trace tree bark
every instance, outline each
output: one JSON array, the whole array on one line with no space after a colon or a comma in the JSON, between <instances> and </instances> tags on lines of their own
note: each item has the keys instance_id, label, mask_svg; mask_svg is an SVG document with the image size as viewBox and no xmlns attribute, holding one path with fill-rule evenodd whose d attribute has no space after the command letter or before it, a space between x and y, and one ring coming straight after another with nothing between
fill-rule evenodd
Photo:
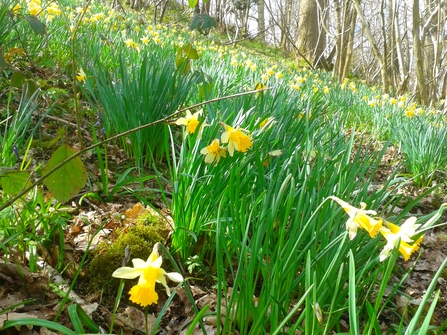
<instances>
[{"instance_id":1,"label":"tree bark","mask_svg":"<svg viewBox=\"0 0 447 335\"><path fill-rule=\"evenodd\" d=\"M336 59L333 71L333 75L337 80L338 83L342 83L343 81L348 75L350 69L352 58L354 35L355 30L354 29L357 18L356 13L353 9L349 0L342 3L338 0L334 1L335 20L336 36L335 34L336 44Z\"/></svg>"},{"instance_id":2,"label":"tree bark","mask_svg":"<svg viewBox=\"0 0 447 335\"><path fill-rule=\"evenodd\" d=\"M259 34L258 37L262 43L265 43L266 39L265 28L265 11L264 0L258 0L258 5L257 3L258 11L258 30Z\"/></svg>"},{"instance_id":3,"label":"tree bark","mask_svg":"<svg viewBox=\"0 0 447 335\"><path fill-rule=\"evenodd\" d=\"M413 0L412 16L413 46L413 53L415 62L416 82L416 97L419 102L423 104L427 102L428 98L428 91L426 86L425 75L424 62L421 37L420 30L421 26L420 23L421 21L419 7L419 0Z\"/></svg>"},{"instance_id":4,"label":"tree bark","mask_svg":"<svg viewBox=\"0 0 447 335\"><path fill-rule=\"evenodd\" d=\"M297 46L300 54L312 62L313 66L319 68L328 68L324 57L324 53L326 45L326 33L319 25L319 16L318 7L324 8L324 0L301 0L299 10L298 32L297 39ZM301 59L299 55L297 59Z\"/></svg>"}]
</instances>

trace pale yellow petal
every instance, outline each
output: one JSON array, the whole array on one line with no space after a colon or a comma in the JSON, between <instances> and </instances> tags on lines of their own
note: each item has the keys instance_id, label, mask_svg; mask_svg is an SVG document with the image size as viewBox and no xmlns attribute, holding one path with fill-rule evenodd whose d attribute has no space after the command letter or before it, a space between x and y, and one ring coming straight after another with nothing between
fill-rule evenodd
<instances>
[{"instance_id":1,"label":"pale yellow petal","mask_svg":"<svg viewBox=\"0 0 447 335\"><path fill-rule=\"evenodd\" d=\"M185 127L188 123L188 120L186 118L182 117L180 118L174 122L176 123L174 124L180 125L184 125Z\"/></svg>"},{"instance_id":2,"label":"pale yellow petal","mask_svg":"<svg viewBox=\"0 0 447 335\"><path fill-rule=\"evenodd\" d=\"M147 265L146 261L143 260L138 258L134 258L133 260L132 258L132 263L134 268L145 268Z\"/></svg>"},{"instance_id":3,"label":"pale yellow petal","mask_svg":"<svg viewBox=\"0 0 447 335\"><path fill-rule=\"evenodd\" d=\"M161 283L165 288L167 295L170 296L171 294L170 290L168 286L165 278L164 275L162 275L157 277L157 282Z\"/></svg>"},{"instance_id":4,"label":"pale yellow petal","mask_svg":"<svg viewBox=\"0 0 447 335\"><path fill-rule=\"evenodd\" d=\"M234 146L234 142L230 142L228 145L228 152L231 157L233 156L235 147Z\"/></svg>"},{"instance_id":5,"label":"pale yellow petal","mask_svg":"<svg viewBox=\"0 0 447 335\"><path fill-rule=\"evenodd\" d=\"M205 157L205 163L210 164L213 162L216 156L211 153L208 153Z\"/></svg>"},{"instance_id":6,"label":"pale yellow petal","mask_svg":"<svg viewBox=\"0 0 447 335\"><path fill-rule=\"evenodd\" d=\"M230 135L230 133L228 132L224 132L221 136L221 142L224 143L228 143Z\"/></svg>"},{"instance_id":7,"label":"pale yellow petal","mask_svg":"<svg viewBox=\"0 0 447 335\"><path fill-rule=\"evenodd\" d=\"M183 276L179 273L175 272L170 272L172 273L166 273L165 275L171 280L175 282L183 282L184 280Z\"/></svg>"},{"instance_id":8,"label":"pale yellow petal","mask_svg":"<svg viewBox=\"0 0 447 335\"><path fill-rule=\"evenodd\" d=\"M143 271L144 270L140 268L122 267L114 271L115 272L111 275L116 278L129 279L133 279L137 277L142 275Z\"/></svg>"}]
</instances>

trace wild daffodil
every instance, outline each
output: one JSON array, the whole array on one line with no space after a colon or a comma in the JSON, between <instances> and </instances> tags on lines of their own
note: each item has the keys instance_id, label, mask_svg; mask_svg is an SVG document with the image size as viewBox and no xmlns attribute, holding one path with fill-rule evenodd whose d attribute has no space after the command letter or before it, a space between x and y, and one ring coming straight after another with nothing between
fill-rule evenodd
<instances>
[{"instance_id":1,"label":"wild daffodil","mask_svg":"<svg viewBox=\"0 0 447 335\"><path fill-rule=\"evenodd\" d=\"M216 161L216 166L222 157L226 158L226 151L224 147L220 146L219 141L218 139L214 139L212 143L200 151L201 154L205 155L205 163L210 164Z\"/></svg>"},{"instance_id":2,"label":"wild daffodil","mask_svg":"<svg viewBox=\"0 0 447 335\"><path fill-rule=\"evenodd\" d=\"M344 210L349 216L349 218L346 223L346 228L349 234L349 238L352 240L356 236L358 227L366 230L370 235L373 239L377 234L382 226L382 220L377 220L369 216L378 214L372 210L365 210L366 204L362 202L360 208L357 208L338 198L334 196L330 196L329 199L336 201Z\"/></svg>"},{"instance_id":3,"label":"wild daffodil","mask_svg":"<svg viewBox=\"0 0 447 335\"><path fill-rule=\"evenodd\" d=\"M122 267L117 269L112 275L113 277L125 279L134 279L139 277L138 283L132 287L129 293L131 301L144 307L158 302L158 295L155 289L155 283L158 282L162 284L165 288L168 296L170 295L170 291L166 281L166 277L176 282L181 282L184 280L181 274L174 272L168 273L161 268L162 258L158 253L158 244L156 244L147 261L137 258L132 260L133 267Z\"/></svg>"},{"instance_id":4,"label":"wild daffodil","mask_svg":"<svg viewBox=\"0 0 447 335\"><path fill-rule=\"evenodd\" d=\"M248 131L244 129L239 128L234 128L225 124L225 123L221 122L225 129L225 132L221 136L221 143L228 143L228 151L231 157L234 153L234 150L242 152L246 152L252 145L252 140L250 136L246 134Z\"/></svg>"},{"instance_id":5,"label":"wild daffodil","mask_svg":"<svg viewBox=\"0 0 447 335\"><path fill-rule=\"evenodd\" d=\"M81 82L85 82L86 75L83 69L81 67L80 69L76 76L77 80Z\"/></svg>"},{"instance_id":6,"label":"wild daffodil","mask_svg":"<svg viewBox=\"0 0 447 335\"><path fill-rule=\"evenodd\" d=\"M22 8L20 4L16 4L13 8L13 12L15 16L16 15L20 13L21 8Z\"/></svg>"},{"instance_id":7,"label":"wild daffodil","mask_svg":"<svg viewBox=\"0 0 447 335\"><path fill-rule=\"evenodd\" d=\"M414 252L418 250L420 244L424 236L419 237L415 242L412 237L416 234L416 230L419 228L420 224L416 224L416 217L411 217L406 220L402 226L400 227L390 222L385 222L383 227L380 229L380 233L384 236L387 241L387 243L382 251L380 255L380 260L381 262L387 258L389 254L394 248L396 245L398 240L400 239L399 248L399 252L404 256L404 260L407 261Z\"/></svg>"},{"instance_id":8,"label":"wild daffodil","mask_svg":"<svg viewBox=\"0 0 447 335\"><path fill-rule=\"evenodd\" d=\"M186 126L186 128L187 134L191 134L195 133L196 129L200 122L199 123L198 116L202 113L202 109L197 112L193 114L191 114L190 110L186 110L186 116L180 118L174 123L178 125L182 125Z\"/></svg>"},{"instance_id":9,"label":"wild daffodil","mask_svg":"<svg viewBox=\"0 0 447 335\"><path fill-rule=\"evenodd\" d=\"M274 118L275 117L268 117L262 121L259 125L259 128L262 130L266 131L276 122Z\"/></svg>"}]
</instances>

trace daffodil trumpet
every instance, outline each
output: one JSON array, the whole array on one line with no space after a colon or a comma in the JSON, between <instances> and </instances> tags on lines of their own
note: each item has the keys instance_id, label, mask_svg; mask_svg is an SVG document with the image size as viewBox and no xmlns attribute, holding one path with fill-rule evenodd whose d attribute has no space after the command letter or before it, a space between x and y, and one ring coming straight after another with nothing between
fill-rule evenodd
<instances>
[{"instance_id":1,"label":"daffodil trumpet","mask_svg":"<svg viewBox=\"0 0 447 335\"><path fill-rule=\"evenodd\" d=\"M183 282L183 278L181 274L174 272L167 273L164 269L161 268L162 262L162 258L158 253L158 242L154 247L152 252L146 261L138 258L132 259L133 267L122 267L117 269L112 275L114 278L133 279L139 277L138 283L132 287L129 293L131 301L144 307L158 302L158 295L155 289L155 282L161 283L165 287L166 293L169 297L171 293L166 281L166 277L175 282Z\"/></svg>"}]
</instances>

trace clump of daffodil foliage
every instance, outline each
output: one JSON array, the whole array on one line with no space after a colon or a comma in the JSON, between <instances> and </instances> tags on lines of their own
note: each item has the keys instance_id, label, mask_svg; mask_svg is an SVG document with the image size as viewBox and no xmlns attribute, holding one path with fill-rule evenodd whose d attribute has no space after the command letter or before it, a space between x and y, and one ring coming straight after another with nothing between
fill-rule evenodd
<instances>
[{"instance_id":1,"label":"clump of daffodil foliage","mask_svg":"<svg viewBox=\"0 0 447 335\"><path fill-rule=\"evenodd\" d=\"M150 215L145 215L145 220L141 220L134 226L120 232L116 240L111 243L107 242L100 243L93 252L91 262L87 265L86 272L84 277L89 280L88 287L90 291L103 290L107 290L116 291L117 282L110 280L114 271L123 265L123 261L126 247L130 253L130 259L135 258L147 259L150 254L153 247L157 242L164 242L169 234L169 230L166 225L163 219Z\"/></svg>"}]
</instances>

